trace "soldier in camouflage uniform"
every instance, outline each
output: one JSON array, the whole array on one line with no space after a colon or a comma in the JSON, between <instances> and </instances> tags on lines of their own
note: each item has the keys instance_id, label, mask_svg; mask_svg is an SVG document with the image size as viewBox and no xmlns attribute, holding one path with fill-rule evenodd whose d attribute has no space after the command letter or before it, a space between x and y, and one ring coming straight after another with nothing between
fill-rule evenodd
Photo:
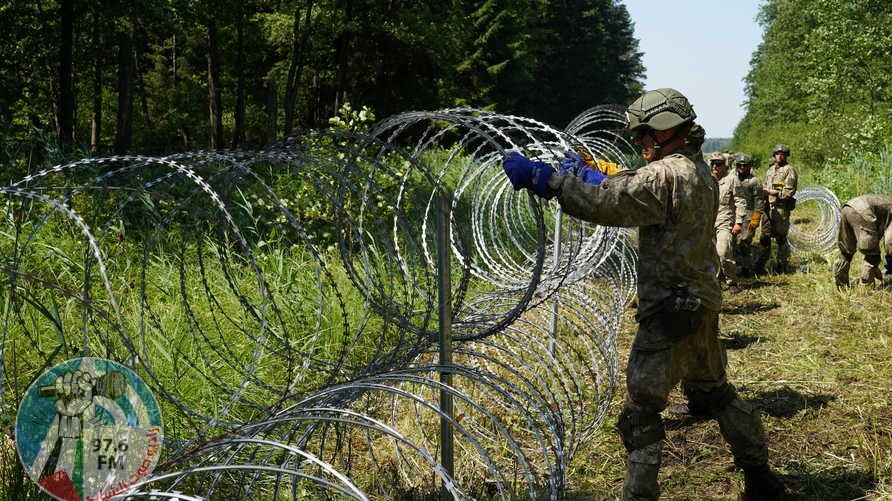
<instances>
[{"instance_id":1,"label":"soldier in camouflage uniform","mask_svg":"<svg viewBox=\"0 0 892 501\"><path fill-rule=\"evenodd\" d=\"M725 156L720 153L715 153L710 159L710 166L719 188L719 202L715 226L716 248L720 262L719 279L724 281L732 293L739 292L736 281L737 277L737 264L734 258L734 238L742 232L746 214L746 202L742 184L736 175L728 175L728 166Z\"/></svg>"},{"instance_id":2,"label":"soldier in camouflage uniform","mask_svg":"<svg viewBox=\"0 0 892 501\"><path fill-rule=\"evenodd\" d=\"M617 426L628 453L623 499L636 500L655 499L659 496L658 475L665 429L660 412L666 407L669 393L680 381L692 412L715 417L738 465L744 469L746 495L768 497L783 495L784 486L768 467L764 433L757 410L739 398L734 387L726 379L726 354L718 338L718 316L722 295L717 278L718 259L713 242L719 190L699 150L705 136L703 129L692 121L696 116L687 99L675 89L659 89L645 93L628 107L630 126L649 165L590 182L580 173L557 172L550 166L513 153L504 161L505 171L515 189L527 188L545 198L557 197L565 213L596 224L639 228L638 293L638 328L626 370L627 395Z\"/></svg>"},{"instance_id":3,"label":"soldier in camouflage uniform","mask_svg":"<svg viewBox=\"0 0 892 501\"><path fill-rule=\"evenodd\" d=\"M753 271L753 257L754 251L752 243L765 209L765 201L762 182L752 173L753 159L749 154L739 153L734 158L734 166L738 178L742 184L747 209L743 231L737 237L737 261L740 276L750 276Z\"/></svg>"},{"instance_id":4,"label":"soldier in camouflage uniform","mask_svg":"<svg viewBox=\"0 0 892 501\"><path fill-rule=\"evenodd\" d=\"M767 172L763 192L767 198L767 217L762 218L762 229L760 237L760 255L755 265L756 273L764 273L766 264L770 256L772 238L776 240L778 248L776 258L775 271L782 273L789 271L788 261L790 253L790 245L787 238L789 230L791 212L795 206L795 195L797 188L797 174L793 166L787 163L787 158L791 152L786 144L777 144L773 151L774 161Z\"/></svg>"},{"instance_id":5,"label":"soldier in camouflage uniform","mask_svg":"<svg viewBox=\"0 0 892 501\"><path fill-rule=\"evenodd\" d=\"M859 281L861 285L872 286L875 280L881 280L885 288L892 288L892 198L883 195L869 194L854 198L845 203L842 209L842 217L839 228L838 241L840 256L833 265L835 281L838 287L848 286L850 264L856 250L860 251L864 257ZM882 275L878 266L881 262L880 239L884 239L885 255L885 269Z\"/></svg>"}]
</instances>

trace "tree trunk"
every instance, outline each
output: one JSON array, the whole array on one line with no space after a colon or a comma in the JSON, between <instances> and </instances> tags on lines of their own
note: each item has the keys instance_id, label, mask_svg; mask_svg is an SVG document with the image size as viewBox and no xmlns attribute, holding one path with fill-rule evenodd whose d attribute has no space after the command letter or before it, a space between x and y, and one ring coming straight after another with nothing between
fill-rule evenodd
<instances>
[{"instance_id":1,"label":"tree trunk","mask_svg":"<svg viewBox=\"0 0 892 501\"><path fill-rule=\"evenodd\" d=\"M272 75L266 78L266 104L267 124L265 136L265 143L268 145L275 141L277 137L277 95L276 80Z\"/></svg>"},{"instance_id":2,"label":"tree trunk","mask_svg":"<svg viewBox=\"0 0 892 501\"><path fill-rule=\"evenodd\" d=\"M58 130L60 147L64 150L69 149L74 141L74 112L75 104L73 80L73 60L72 56L73 48L73 0L60 0L60 17L61 37L59 51L59 81Z\"/></svg>"},{"instance_id":3,"label":"tree trunk","mask_svg":"<svg viewBox=\"0 0 892 501\"><path fill-rule=\"evenodd\" d=\"M236 42L237 46L236 62L237 80L236 101L234 113L234 126L232 142L233 148L237 148L244 143L245 129L244 131L245 101L244 52L244 44L243 35L245 18L243 8L240 8L239 18L236 25L237 33L237 38Z\"/></svg>"},{"instance_id":4,"label":"tree trunk","mask_svg":"<svg viewBox=\"0 0 892 501\"><path fill-rule=\"evenodd\" d=\"M345 87L346 87L348 59L349 55L349 47L351 43L352 33L348 31L342 31L338 36L336 42L336 51L335 55L336 75L334 94L333 111L330 116L336 116L338 111L343 104L342 94L346 94ZM346 0L344 8L345 24L349 25L353 14L353 4L351 0Z\"/></svg>"},{"instance_id":5,"label":"tree trunk","mask_svg":"<svg viewBox=\"0 0 892 501\"><path fill-rule=\"evenodd\" d=\"M92 34L93 52L92 105L91 130L91 151L95 153L99 151L101 139L102 127L102 66L101 37L100 18L98 13L94 11L93 16Z\"/></svg>"},{"instance_id":6,"label":"tree trunk","mask_svg":"<svg viewBox=\"0 0 892 501\"><path fill-rule=\"evenodd\" d=\"M148 102L148 92L146 89L145 78L139 63L139 58L136 50L134 50L133 55L134 60L133 64L135 80L138 82L138 92L143 114L143 119L146 129L153 129L154 127L152 118Z\"/></svg>"},{"instance_id":7,"label":"tree trunk","mask_svg":"<svg viewBox=\"0 0 892 501\"><path fill-rule=\"evenodd\" d=\"M300 28L300 6L295 9L293 28L292 52L286 84L284 108L284 136L290 135L293 129L295 103L297 96L297 86L300 81L305 58L304 56L310 32L311 15L315 0L310 0L306 8L303 29Z\"/></svg>"},{"instance_id":8,"label":"tree trunk","mask_svg":"<svg viewBox=\"0 0 892 501\"><path fill-rule=\"evenodd\" d=\"M207 24L208 38L207 38L208 50L207 58L208 68L209 116L210 114L211 136L211 148L216 149L224 147L222 119L222 115L221 92L219 84L219 59L217 53L217 31L215 22L212 20Z\"/></svg>"},{"instance_id":9,"label":"tree trunk","mask_svg":"<svg viewBox=\"0 0 892 501\"><path fill-rule=\"evenodd\" d=\"M133 78L132 63L133 28L128 26L119 34L118 55L118 80L117 89L118 95L117 126L114 150L116 154L124 154L130 149L132 138L132 98Z\"/></svg>"}]
</instances>

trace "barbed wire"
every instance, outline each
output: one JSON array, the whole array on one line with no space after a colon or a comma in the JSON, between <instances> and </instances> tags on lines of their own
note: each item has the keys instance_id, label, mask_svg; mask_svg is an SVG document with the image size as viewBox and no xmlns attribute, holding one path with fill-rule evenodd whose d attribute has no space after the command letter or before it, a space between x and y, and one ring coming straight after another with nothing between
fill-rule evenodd
<instances>
[{"instance_id":1,"label":"barbed wire","mask_svg":"<svg viewBox=\"0 0 892 501\"><path fill-rule=\"evenodd\" d=\"M808 186L797 191L796 196L798 212L805 212L813 215L809 217L794 217L790 227L789 240L792 247L798 251L824 253L836 248L836 244L841 217L841 205L837 197L832 190L822 186Z\"/></svg>"},{"instance_id":2,"label":"barbed wire","mask_svg":"<svg viewBox=\"0 0 892 501\"><path fill-rule=\"evenodd\" d=\"M102 356L132 366L162 400L167 424L164 458L151 477L119 497L199 499L326 495L362 499L401 492L430 493L443 487L457 498L557 498L565 485L565 471L579 445L596 433L617 386L616 344L623 309L634 293L637 259L626 230L594 226L561 216L556 204L511 189L500 167L506 152L516 150L556 165L566 150L579 150L627 167L633 152L616 132L619 113L601 109L577 120L580 136L525 118L467 109L390 116L366 134L320 132L287 139L261 151L192 152L165 157L126 156L86 159L38 171L0 190L3 196L4 324L0 349L4 414L41 369L74 355ZM439 364L435 342L438 328L436 226L439 196L450 201L453 328L456 343L453 364ZM436 422L450 419L456 432L456 473L453 479L438 462ZM453 396L456 412L447 415L438 407L441 390ZM451 386L439 382L445 372L454 377Z\"/></svg>"}]
</instances>

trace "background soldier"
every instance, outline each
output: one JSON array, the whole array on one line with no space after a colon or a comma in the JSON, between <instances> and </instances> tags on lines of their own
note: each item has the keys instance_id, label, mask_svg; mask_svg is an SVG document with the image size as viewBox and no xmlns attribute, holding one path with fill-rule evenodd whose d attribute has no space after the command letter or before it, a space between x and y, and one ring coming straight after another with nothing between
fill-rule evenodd
<instances>
[{"instance_id":1,"label":"background soldier","mask_svg":"<svg viewBox=\"0 0 892 501\"><path fill-rule=\"evenodd\" d=\"M848 286L850 264L856 250L860 251L864 257L859 281L861 285L872 286L875 280L881 280L885 288L892 288L892 198L883 195L869 194L853 198L843 205L838 237L838 247L841 255L832 266L837 287ZM884 241L886 263L883 277L878 267L881 260L879 244L881 237Z\"/></svg>"},{"instance_id":2,"label":"background soldier","mask_svg":"<svg viewBox=\"0 0 892 501\"><path fill-rule=\"evenodd\" d=\"M784 273L789 271L788 261L790 253L790 246L787 238L790 225L790 215L795 206L795 195L797 188L797 174L793 166L787 163L787 158L791 152L786 144L777 144L773 151L774 160L767 172L763 192L767 198L767 217L762 219L762 229L760 237L760 255L755 265L755 271L763 274L771 252L771 238L775 239L778 247L776 257L775 272Z\"/></svg>"},{"instance_id":3,"label":"background soldier","mask_svg":"<svg viewBox=\"0 0 892 501\"><path fill-rule=\"evenodd\" d=\"M743 194L746 201L746 213L743 231L737 237L737 260L739 276L752 276L753 270L754 250L752 244L758 227L765 209L765 200L762 183L752 172L753 160L749 154L739 153L735 156L734 165L738 179L742 182Z\"/></svg>"},{"instance_id":4,"label":"background soldier","mask_svg":"<svg viewBox=\"0 0 892 501\"><path fill-rule=\"evenodd\" d=\"M737 265L734 259L734 238L742 232L746 214L746 202L742 184L736 175L728 175L728 167L724 155L717 153L710 158L712 174L718 182L719 196L717 215L714 226L716 242L716 248L720 262L719 279L729 286L730 292L735 293L739 292L736 282L737 276Z\"/></svg>"},{"instance_id":5,"label":"background soldier","mask_svg":"<svg viewBox=\"0 0 892 501\"><path fill-rule=\"evenodd\" d=\"M659 89L645 93L628 107L629 124L648 164L640 169L624 171L610 177L593 179L556 171L549 164L530 160L515 152L504 160L505 171L515 189L527 188L546 199L557 196L562 209L570 215L597 224L639 228L638 293L638 327L626 370L627 395L617 426L628 453L623 499L655 499L659 496L658 475L665 429L661 416L673 387L681 381L692 413L716 417L725 440L729 443L737 465L744 469L746 495L768 497L782 495L784 486L768 467L764 434L758 411L739 398L734 387L726 381L726 353L718 338L718 314L721 303L721 291L716 277L718 260L713 241L719 189L699 151L706 132L692 121L696 116L687 99L675 89Z\"/></svg>"}]
</instances>

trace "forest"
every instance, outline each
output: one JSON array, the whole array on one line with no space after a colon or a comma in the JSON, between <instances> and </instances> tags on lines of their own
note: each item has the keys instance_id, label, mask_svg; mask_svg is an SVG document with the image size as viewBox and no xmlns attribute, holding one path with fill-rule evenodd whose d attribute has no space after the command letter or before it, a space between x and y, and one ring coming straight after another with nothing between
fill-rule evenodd
<instances>
[{"instance_id":1,"label":"forest","mask_svg":"<svg viewBox=\"0 0 892 501\"><path fill-rule=\"evenodd\" d=\"M887 2L868 0L829 0L817 2L806 0L768 0L762 4L758 20L764 31L763 40L752 57L750 73L746 76L747 113L736 128L732 147L758 155L765 164L773 144L779 142L789 143L798 162L820 169L856 164L862 159L883 160L887 168L892 138L892 6Z\"/></svg>"},{"instance_id":2,"label":"forest","mask_svg":"<svg viewBox=\"0 0 892 501\"><path fill-rule=\"evenodd\" d=\"M147 3L106 0L83 2L61 0L57 2L19 1L4 4L0 24L6 36L0 47L0 113L1 163L33 161L48 153L76 151L73 156L132 153L164 153L196 149L256 148L300 131L328 126L331 118L354 111L381 118L398 112L466 106L532 117L561 127L579 112L597 103L626 103L640 91L643 72L632 23L624 6L615 0L453 0L449 1L351 0L268 1L264 0L168 0Z\"/></svg>"},{"instance_id":3,"label":"forest","mask_svg":"<svg viewBox=\"0 0 892 501\"><path fill-rule=\"evenodd\" d=\"M456 499L611 499L622 489L625 449L615 433L624 394L624 367L636 329L634 236L615 228L562 219L555 203L510 190L501 165L506 150L534 151L542 160L558 162L569 139L632 169L641 159L626 135L621 109L642 92L646 73L634 22L621 0L16 0L0 4L0 499L49 499L34 478L45 470L24 459L21 430L58 424L52 401L41 394L62 362L101 357L133 369L156 396L165 429L164 452L146 486L173 497L184 491L210 499L431 499L450 487ZM829 269L836 253L834 229L829 246L810 247L801 240L790 258L793 271L745 279L742 292L724 294L719 326L730 376L742 398L761 410L771 462L793 499L888 499L892 495L892 324L888 312L889 291L854 287L837 289ZM746 76L746 113L731 138L708 138L703 149L752 153L761 177L777 142L790 145L802 188L829 188L834 208L802 196L791 225L803 229L826 228L839 204L856 194L892 193L892 3L878 0L760 0L762 37ZM670 415L660 480L664 499L737 499L744 487L717 426L691 415ZM455 475L443 466L445 400L455 404ZM445 364L436 343L444 325L455 330L455 359ZM46 411L35 419L18 411L28 395ZM429 110L399 120L378 121L411 110ZM697 57L697 47L680 48L680 57Z\"/></svg>"}]
</instances>

